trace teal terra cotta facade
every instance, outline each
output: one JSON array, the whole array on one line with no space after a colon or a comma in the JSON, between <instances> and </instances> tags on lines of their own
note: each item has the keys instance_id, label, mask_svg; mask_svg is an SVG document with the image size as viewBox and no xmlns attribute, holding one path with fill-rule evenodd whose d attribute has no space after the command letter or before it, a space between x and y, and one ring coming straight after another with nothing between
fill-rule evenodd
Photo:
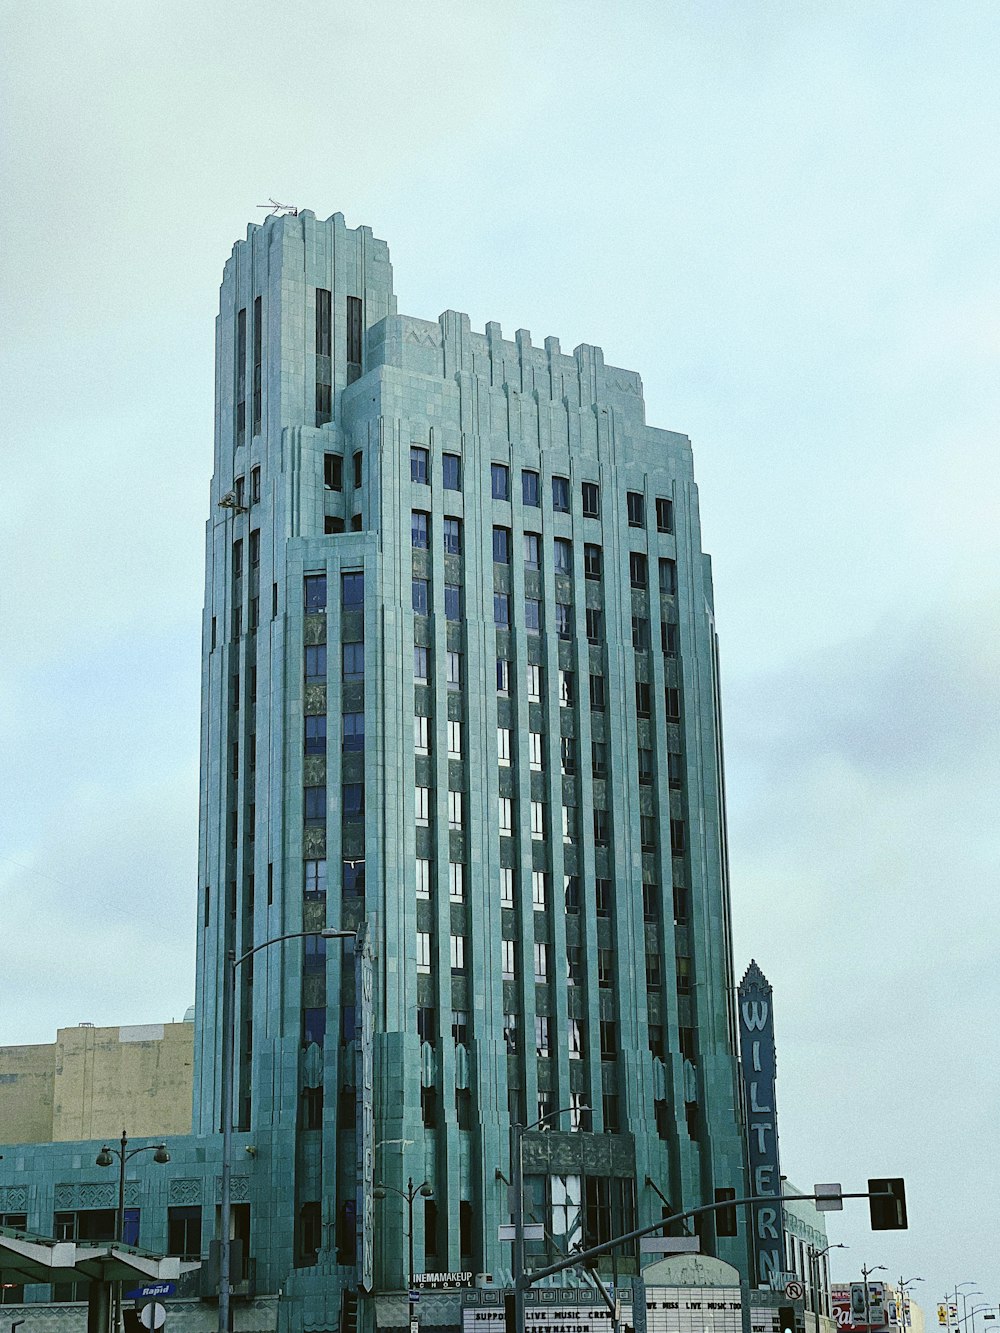
<instances>
[{"instance_id":1,"label":"teal terra cotta facade","mask_svg":"<svg viewBox=\"0 0 1000 1333\"><path fill-rule=\"evenodd\" d=\"M544 1222L553 1240L529 1244L529 1264L650 1221L747 1185L737 1079L717 661L710 564L702 549L690 440L646 424L640 376L605 364L601 349L472 330L467 316L448 310L435 322L397 314L387 245L367 230L305 212L251 227L226 264L217 323L215 457L206 545L193 1135L172 1143L169 1166L138 1165L130 1187L144 1247L167 1249L169 1208L200 1209L200 1248L208 1259L218 1193L223 959L283 933L368 924L374 942L375 1178L374 1289L357 1306L360 1326L406 1326L409 1206L396 1192L427 1182L412 1211L415 1272L471 1274L466 1286L488 1292L510 1282L511 1255L497 1228L509 1220L510 1125L552 1117L523 1140L528 1219ZM236 1328L339 1329L357 1285L355 994L350 949L313 937L268 947L238 971L234 1205L249 1261L234 1307ZM55 1212L83 1211L109 1188L108 1173L92 1165L99 1143L8 1148L0 1165L0 1210L51 1234ZM460 1292L422 1297L421 1323L461 1328ZM748 1272L742 1219L738 1236L720 1237L704 1222L702 1248ZM208 1327L212 1307L192 1302L187 1317ZM633 1252L618 1261L623 1279L639 1265Z\"/></svg>"}]
</instances>

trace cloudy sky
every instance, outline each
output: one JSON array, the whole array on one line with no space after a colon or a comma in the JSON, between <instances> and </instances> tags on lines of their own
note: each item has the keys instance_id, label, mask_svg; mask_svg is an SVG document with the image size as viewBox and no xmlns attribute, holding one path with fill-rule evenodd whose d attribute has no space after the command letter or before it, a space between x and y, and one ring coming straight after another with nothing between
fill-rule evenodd
<instances>
[{"instance_id":1,"label":"cloudy sky","mask_svg":"<svg viewBox=\"0 0 1000 1333\"><path fill-rule=\"evenodd\" d=\"M997 1301L998 967L997 424L1000 6L993 0L917 4L877 0L725 0L328 3L3 3L2 449L0 619L0 1044L51 1041L57 1026L179 1019L192 999L202 541L212 449L213 321L223 260L268 197L369 225L390 243L401 310L431 319L447 307L563 342L597 341L610 361L642 372L650 421L692 435L722 633L737 969L756 956L777 989L783 1167L798 1184L899 1173L908 1177L912 1229L903 1236L871 1235L861 1204L833 1220L835 1277L884 1263L892 1276L923 1276L922 1302L969 1278Z\"/></svg>"}]
</instances>

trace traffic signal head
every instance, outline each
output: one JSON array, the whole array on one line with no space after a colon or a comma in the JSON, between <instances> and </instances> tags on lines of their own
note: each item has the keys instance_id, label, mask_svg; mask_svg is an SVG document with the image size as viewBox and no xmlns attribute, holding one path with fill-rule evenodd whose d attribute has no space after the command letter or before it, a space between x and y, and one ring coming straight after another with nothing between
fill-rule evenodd
<instances>
[{"instance_id":1,"label":"traffic signal head","mask_svg":"<svg viewBox=\"0 0 1000 1333\"><path fill-rule=\"evenodd\" d=\"M868 1179L871 1228L875 1230L893 1230L908 1229L904 1182L902 1178Z\"/></svg>"},{"instance_id":2,"label":"traffic signal head","mask_svg":"<svg viewBox=\"0 0 1000 1333\"><path fill-rule=\"evenodd\" d=\"M796 1333L795 1316L794 1306L786 1305L778 1308L778 1317L779 1333Z\"/></svg>"}]
</instances>

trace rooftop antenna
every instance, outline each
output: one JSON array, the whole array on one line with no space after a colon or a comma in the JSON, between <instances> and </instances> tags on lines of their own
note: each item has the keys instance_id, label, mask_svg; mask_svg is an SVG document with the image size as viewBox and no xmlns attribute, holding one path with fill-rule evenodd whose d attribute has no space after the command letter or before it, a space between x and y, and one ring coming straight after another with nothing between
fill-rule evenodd
<instances>
[{"instance_id":1,"label":"rooftop antenna","mask_svg":"<svg viewBox=\"0 0 1000 1333\"><path fill-rule=\"evenodd\" d=\"M268 210L268 216L298 216L298 211L297 207L293 205L280 203L272 198L270 198L268 203L260 205L256 208Z\"/></svg>"}]
</instances>

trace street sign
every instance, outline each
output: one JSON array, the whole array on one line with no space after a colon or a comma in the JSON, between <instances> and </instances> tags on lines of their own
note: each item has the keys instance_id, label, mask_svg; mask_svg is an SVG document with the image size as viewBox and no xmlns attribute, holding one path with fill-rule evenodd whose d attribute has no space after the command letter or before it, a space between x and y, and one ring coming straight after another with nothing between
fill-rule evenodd
<instances>
[{"instance_id":1,"label":"street sign","mask_svg":"<svg viewBox=\"0 0 1000 1333\"><path fill-rule=\"evenodd\" d=\"M408 1291L408 1300L411 1304L420 1300L421 1291L412 1289Z\"/></svg>"},{"instance_id":2,"label":"street sign","mask_svg":"<svg viewBox=\"0 0 1000 1333\"><path fill-rule=\"evenodd\" d=\"M815 1206L818 1211L843 1211L842 1187L840 1183L814 1184Z\"/></svg>"},{"instance_id":3,"label":"street sign","mask_svg":"<svg viewBox=\"0 0 1000 1333\"><path fill-rule=\"evenodd\" d=\"M795 1280L789 1280L784 1287L784 1294L790 1300L798 1300L804 1298L804 1287L801 1281Z\"/></svg>"},{"instance_id":4,"label":"street sign","mask_svg":"<svg viewBox=\"0 0 1000 1333\"><path fill-rule=\"evenodd\" d=\"M139 1320L147 1330L158 1330L164 1326L166 1319L166 1311L164 1306L156 1302L145 1305L139 1312Z\"/></svg>"},{"instance_id":5,"label":"street sign","mask_svg":"<svg viewBox=\"0 0 1000 1333\"><path fill-rule=\"evenodd\" d=\"M176 1282L162 1282L142 1285L124 1293L126 1299L139 1300L149 1300L173 1296L176 1291Z\"/></svg>"},{"instance_id":6,"label":"street sign","mask_svg":"<svg viewBox=\"0 0 1000 1333\"><path fill-rule=\"evenodd\" d=\"M544 1227L540 1224L525 1224L522 1229L524 1241L538 1241L544 1239ZM514 1242L516 1235L516 1227L512 1224L500 1224L499 1229L499 1241Z\"/></svg>"}]
</instances>

